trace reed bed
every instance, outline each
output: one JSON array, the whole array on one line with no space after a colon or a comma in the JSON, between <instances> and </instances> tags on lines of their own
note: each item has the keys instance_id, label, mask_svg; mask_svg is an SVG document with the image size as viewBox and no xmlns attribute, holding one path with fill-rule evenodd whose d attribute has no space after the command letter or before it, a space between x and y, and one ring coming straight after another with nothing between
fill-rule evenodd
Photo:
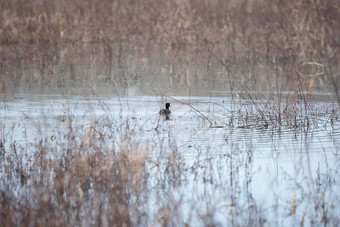
<instances>
[{"instance_id":1,"label":"reed bed","mask_svg":"<svg viewBox=\"0 0 340 227\"><path fill-rule=\"evenodd\" d=\"M259 226L312 225L339 226L339 146L337 142L339 126L340 47L339 42L340 2L335 0L241 1L184 1L148 0L141 3L133 0L102 1L29 1L14 0L1 3L0 13L0 93L1 97L0 186L0 223L4 226L187 226ZM203 141L183 145L171 124L161 123L145 130L144 125L149 125L150 118L141 122L139 118L123 115L123 96L155 95L187 108L183 116L197 123L192 132L192 137L217 130L225 137L218 146L205 146ZM84 94L98 101L101 114L88 118L89 113L84 113L83 120L75 117L77 106L70 109L65 102L60 115L54 107L42 113L38 119L24 112L19 119L13 121L9 115L13 104L26 99L25 94L42 94L59 95L65 99ZM319 149L317 154L323 154L319 162L314 162L312 148L313 135L327 130L332 150ZM290 156L295 156L289 169L281 165L281 155L286 152L280 143L287 133L294 138L287 143L296 144ZM260 161L262 151L252 139L258 134L264 134L272 142L266 143L270 164ZM272 184L263 200L258 200L261 182L264 175L257 175L265 166ZM119 97L121 109L113 112L104 100L108 96ZM199 109L196 103L189 100L196 95L211 97L204 102L210 110ZM213 101L220 94L231 99L228 103ZM180 94L189 98L184 100L174 97ZM36 134L33 141L29 139L32 132ZM211 108L218 107L220 112L216 113ZM48 129L56 129L52 134Z\"/></svg>"}]
</instances>

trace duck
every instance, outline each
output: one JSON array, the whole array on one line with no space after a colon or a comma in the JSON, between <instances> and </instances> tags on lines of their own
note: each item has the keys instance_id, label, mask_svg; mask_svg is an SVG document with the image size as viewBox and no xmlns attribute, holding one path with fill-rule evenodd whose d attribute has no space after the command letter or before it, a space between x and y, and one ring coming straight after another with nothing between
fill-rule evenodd
<instances>
[{"instance_id":1,"label":"duck","mask_svg":"<svg viewBox=\"0 0 340 227\"><path fill-rule=\"evenodd\" d=\"M166 103L165 105L165 109L161 109L159 112L159 113L161 116L165 116L166 118L166 120L170 120L170 116L171 112L169 108L170 107L170 103Z\"/></svg>"}]
</instances>

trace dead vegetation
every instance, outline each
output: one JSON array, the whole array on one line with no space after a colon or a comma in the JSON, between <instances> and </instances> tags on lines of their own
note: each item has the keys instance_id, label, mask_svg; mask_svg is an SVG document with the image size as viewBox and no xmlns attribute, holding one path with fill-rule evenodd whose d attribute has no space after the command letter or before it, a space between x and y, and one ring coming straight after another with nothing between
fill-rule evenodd
<instances>
[{"instance_id":1,"label":"dead vegetation","mask_svg":"<svg viewBox=\"0 0 340 227\"><path fill-rule=\"evenodd\" d=\"M65 113L65 117L51 121L47 116L41 117L36 126L53 128L54 136L47 135L43 128L37 134L33 144L26 138L19 142L13 141L17 130L21 130L16 122L11 129L8 121L3 124L0 148L0 219L3 226L52 226L56 225L69 226L141 226L206 225L217 226L224 225L247 226L276 225L281 223L300 222L330 225L339 225L338 206L337 177L338 165L331 163L338 160L327 160L330 154L325 154L325 162L322 167L310 166L316 173L306 174L307 167L299 162L293 164L296 174L292 175L288 169L276 169L274 175L267 175L273 183L272 188L267 188L265 202L258 200L257 193L259 181L257 156L264 150L258 150L250 137L258 132L249 130L249 136L241 137L234 130L245 130L240 134L247 133L247 129L230 127L224 133L227 140L216 147L212 144L207 147L194 142L189 146L183 146L174 133L179 133L170 128L158 131L144 131L139 129L140 124L134 125L135 119L120 117L107 112L89 127L77 123L78 118L71 111ZM270 153L273 157L267 160L274 162L274 166L280 166L279 151L281 141L278 134L263 130L272 146ZM309 149L302 148L298 151L289 151L297 157L303 158L305 153L309 154ZM30 124L28 119L19 123ZM196 130L205 130L200 125ZM207 130L225 130L211 128ZM306 141L311 138L306 134Z\"/></svg>"},{"instance_id":2,"label":"dead vegetation","mask_svg":"<svg viewBox=\"0 0 340 227\"><path fill-rule=\"evenodd\" d=\"M27 141L14 142L16 132L22 130L15 124L13 128L3 125L0 148L0 219L3 226L52 226L56 225L71 226L138 226L205 225L218 226L225 225L246 226L277 225L281 223L312 223L320 225L339 225L338 207L337 176L339 165L331 163L338 160L327 160L331 155L325 153L325 163L318 167L310 166L316 173L305 173L308 167L299 162L294 163L295 176L287 168L276 169L274 175L267 175L272 183L272 188L266 188L265 202L258 200L259 168L256 159L262 151L253 143L251 134L257 134L255 130L250 130L246 137L241 137L234 130L245 130L241 133L247 133L247 129L232 127L223 132L227 139L218 146L212 144L207 147L193 141L192 145L183 147L171 128L159 131L144 131L139 129L140 125L133 125L136 120L124 117L120 120L106 111L91 127L77 124L72 112L66 112L64 118L53 121L47 119L38 121L41 126L55 128L53 137L38 131L34 144ZM278 159L281 146L280 134L272 133L263 129L272 147L269 153L274 159L267 158L277 166L286 159ZM302 148L289 154L303 159L305 152L309 155L310 149ZM224 130L213 127L208 130ZM306 140L310 139L309 135L305 135ZM206 130L198 126L198 130Z\"/></svg>"},{"instance_id":3,"label":"dead vegetation","mask_svg":"<svg viewBox=\"0 0 340 227\"><path fill-rule=\"evenodd\" d=\"M339 25L340 6L338 1L331 0L271 1L157 1L149 0L142 3L135 1L60 1L52 3L38 0L28 3L17 0L3 3L0 25L1 61L0 72L5 83L1 87L2 93L9 94L23 84L56 87L78 87L90 89L95 84L104 85L111 80L111 89L127 93L128 87L136 86L144 92L156 87L152 92L157 93L165 90L173 93L196 94L206 89L228 90L236 84L229 79L227 71L208 53L213 53L225 62L239 79L253 88L263 90L295 90L300 78L309 90L328 90L334 92L335 98L339 96L335 84L339 84ZM156 83L151 86L146 82Z\"/></svg>"},{"instance_id":4,"label":"dead vegetation","mask_svg":"<svg viewBox=\"0 0 340 227\"><path fill-rule=\"evenodd\" d=\"M202 126L206 120L211 130L226 128L231 132L226 138L225 153L213 157L199 146L191 145L188 149L195 149L197 156L188 161L168 133L157 132L152 141L146 143L122 118L109 116L88 127L74 127L72 112L66 110L57 123L67 125L67 131L59 131L59 136L39 134L35 143L22 145L12 141L14 133L1 134L0 155L0 221L4 226L21 225L33 226L72 225L116 226L151 225L171 226L198 223L211 226L228 223L234 226L262 226L266 224L279 225L291 217L296 225L305 223L331 225L339 225L337 200L331 201L327 196L337 197L337 169L318 170L317 179L310 175L313 190L302 185L306 177L299 162L294 166L297 176L282 174L297 192L290 199L280 200L274 197L271 209L279 215L279 219L268 216L263 205L254 200L251 185L253 179L253 144L246 144L246 148L233 141L232 131L236 129L271 130L279 134L282 129L308 133L325 125L333 127L339 120L339 106L333 105L326 113L314 103L313 91L333 92L329 98L340 105L339 93L340 75L339 63L340 55L340 2L335 0L311 0L207 1L147 0L142 3L134 0L97 1L79 1L13 0L1 2L0 27L0 93L5 107L7 101L13 99L18 92L60 93L65 96L77 94L77 88L85 89L87 94L113 94L119 96L132 94L135 87L144 94L161 95L196 95L203 91L222 90L232 97L232 107L220 120L198 110L191 104L187 103L200 117ZM38 127L50 127L51 122L39 122ZM272 156L278 154L274 138ZM280 179L276 179L274 189L279 189ZM318 120L327 115L326 121ZM195 195L197 189L204 191ZM111 144L120 145L118 149Z\"/></svg>"}]
</instances>

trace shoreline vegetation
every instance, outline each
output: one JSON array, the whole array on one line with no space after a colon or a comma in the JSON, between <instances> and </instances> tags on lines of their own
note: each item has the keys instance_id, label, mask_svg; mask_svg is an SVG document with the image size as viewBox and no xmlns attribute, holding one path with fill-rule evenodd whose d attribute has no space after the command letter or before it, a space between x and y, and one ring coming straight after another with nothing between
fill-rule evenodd
<instances>
[{"instance_id":1,"label":"shoreline vegetation","mask_svg":"<svg viewBox=\"0 0 340 227\"><path fill-rule=\"evenodd\" d=\"M0 12L0 92L1 99L0 144L0 223L5 226L214 226L266 226L309 225L338 226L340 222L339 168L340 76L340 0L208 0L146 0L142 2L134 0L61 0L57 1L37 0L2 1ZM153 118L167 101L171 103L172 119L155 124ZM32 102L21 94L40 95L59 95L60 99L47 98ZM195 102L192 97L204 94L203 98ZM183 145L182 136L191 138ZM259 196L259 191L265 190L265 196ZM226 99L217 97L221 92ZM135 114L142 110L148 114Z\"/></svg>"},{"instance_id":2,"label":"shoreline vegetation","mask_svg":"<svg viewBox=\"0 0 340 227\"><path fill-rule=\"evenodd\" d=\"M301 90L308 91L319 90L332 92L336 101L340 103L338 86L340 82L339 66L340 46L340 30L338 26L340 19L340 2L332 0L269 1L265 0L253 1L162 1L146 0L141 4L137 1L102 1L66 1L50 2L37 0L27 3L19 0L3 3L0 23L1 93L11 97L16 90L27 85L53 88L68 87L84 88L88 92L95 92L93 87L109 87L106 91L123 95L133 93L133 90L158 94L162 91L194 95L203 90L255 90L275 92Z\"/></svg>"},{"instance_id":3,"label":"shoreline vegetation","mask_svg":"<svg viewBox=\"0 0 340 227\"><path fill-rule=\"evenodd\" d=\"M218 226L315 225L336 226L340 224L339 213L339 131L340 125L339 116L329 111L329 103L305 108L302 102L297 104L297 117L283 118L280 130L275 109L265 107L262 103L257 103L268 123L268 127L261 127L265 122L249 100L247 105L244 101L227 103L220 103L196 101L190 103L198 110L193 112L184 100L172 100L175 105L171 121L157 122L157 112L150 118L159 101L140 100L135 98L129 102L118 98L109 100L93 99L68 99L64 102L47 98L32 103L21 100L7 103L1 126L0 157L0 219L3 226L52 226L56 225L75 226L150 226L201 225ZM140 104L147 104L153 108L135 113ZM206 104L222 112L210 112ZM229 113L223 113L223 108L234 109ZM209 126L209 120L218 125ZM159 124L159 130L153 130ZM183 136L190 139L185 142ZM223 127L218 127L224 121Z\"/></svg>"}]
</instances>

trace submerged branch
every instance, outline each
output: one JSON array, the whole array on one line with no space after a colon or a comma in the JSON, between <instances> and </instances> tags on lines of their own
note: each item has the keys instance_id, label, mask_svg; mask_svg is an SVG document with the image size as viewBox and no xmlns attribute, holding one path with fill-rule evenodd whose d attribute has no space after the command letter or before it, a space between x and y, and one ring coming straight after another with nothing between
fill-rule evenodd
<instances>
[{"instance_id":1,"label":"submerged branch","mask_svg":"<svg viewBox=\"0 0 340 227\"><path fill-rule=\"evenodd\" d=\"M213 124L209 118L202 113L202 112L198 110L193 106L189 103L186 103L175 98L162 94L162 96L163 96L175 101L184 105L187 105L188 106L199 114L210 123L210 127L212 127Z\"/></svg>"}]
</instances>

